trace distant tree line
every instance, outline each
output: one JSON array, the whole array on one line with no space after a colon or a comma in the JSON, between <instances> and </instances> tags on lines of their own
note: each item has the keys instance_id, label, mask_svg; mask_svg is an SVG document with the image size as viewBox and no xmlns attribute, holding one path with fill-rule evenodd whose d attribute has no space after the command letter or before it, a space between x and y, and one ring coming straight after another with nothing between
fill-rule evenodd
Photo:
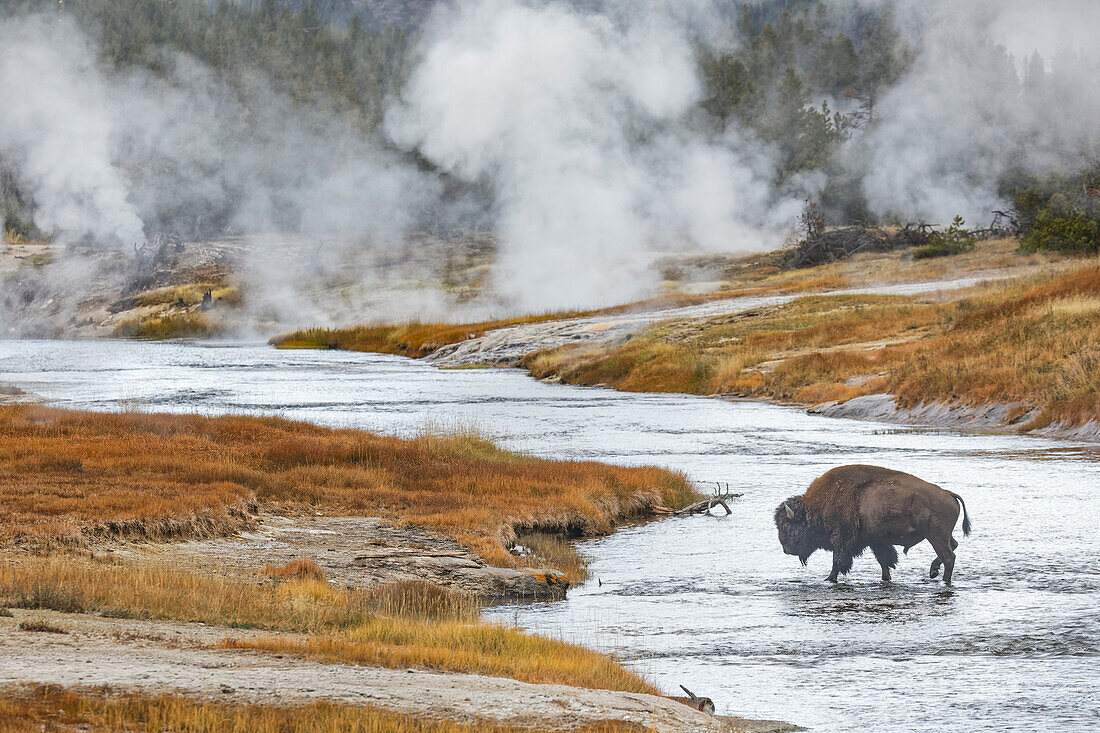
<instances>
[{"instance_id":1,"label":"distant tree line","mask_svg":"<svg viewBox=\"0 0 1100 733\"><path fill-rule=\"evenodd\" d=\"M855 131L874 123L875 105L880 95L900 78L910 62L910 54L888 10L835 17L823 3L782 1L742 7L737 29L741 44L735 52L704 53L700 60L707 98L702 106L723 126L733 121L756 132L761 139L776 146L780 154L779 183L806 171L823 171L828 181L820 199L823 211L832 222L869 219L857 178L837 162L836 149ZM826 99L841 100L847 112L832 112Z\"/></svg>"},{"instance_id":2,"label":"distant tree line","mask_svg":"<svg viewBox=\"0 0 1100 733\"><path fill-rule=\"evenodd\" d=\"M325 24L312 1L293 12L273 0L264 0L253 7L222 1L211 10L200 0L68 0L65 7L100 34L102 60L116 67L145 66L156 72L167 61L162 49L175 50L197 58L231 82L260 70L283 92L300 104L324 104L358 116L364 131L372 130L380 121L386 96L398 93L404 78L408 39L404 30L393 26L367 31L356 15L343 27Z\"/></svg>"}]
</instances>

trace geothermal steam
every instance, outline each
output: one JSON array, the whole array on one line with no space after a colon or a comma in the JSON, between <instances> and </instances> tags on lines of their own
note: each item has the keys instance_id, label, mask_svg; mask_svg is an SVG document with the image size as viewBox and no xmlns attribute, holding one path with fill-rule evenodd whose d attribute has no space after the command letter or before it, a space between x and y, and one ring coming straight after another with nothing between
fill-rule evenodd
<instances>
[{"instance_id":1,"label":"geothermal steam","mask_svg":"<svg viewBox=\"0 0 1100 733\"><path fill-rule=\"evenodd\" d=\"M645 253L683 247L744 251L781 240L767 223L789 224L796 202L774 199L769 183L776 171L759 145L736 137L713 139L692 131L686 118L702 97L691 40L672 15L653 7L617 22L604 13L583 13L558 3L535 5L508 0L477 0L440 11L426 32L423 54L405 90L403 103L390 112L386 130L399 145L416 149L449 173L469 181L491 180L495 192L498 229L504 246L494 282L500 292L524 311L622 301L644 295L655 283Z\"/></svg>"},{"instance_id":2,"label":"geothermal steam","mask_svg":"<svg viewBox=\"0 0 1100 733\"><path fill-rule=\"evenodd\" d=\"M694 60L697 44L736 44L716 29L730 28L730 10L708 0L571 2L563 0L461 0L438 5L416 49L408 83L385 117L386 144L370 141L338 114L303 109L257 80L232 89L195 60L161 48L162 78L140 70L106 71L97 63L95 46L75 24L56 17L4 17L0 27L0 153L36 204L36 223L63 244L80 241L127 247L163 230L189 237L211 225L233 234L296 233L304 243L257 251L252 298L283 304L301 323L333 319L294 293L293 281L314 270L356 272L363 290L382 284L364 242L402 244L402 235L431 221L486 223L497 231L500 252L484 309L526 311L605 304L646 295L655 285L649 262L655 253L690 250L739 252L776 246L793 226L801 199L816 194L820 176L808 175L777 190L775 153L736 124L717 132L698 119L702 91ZM976 224L1004 205L996 189L998 177L1011 168L1044 172L1100 153L1100 76L1094 35L1100 12L1091 2L949 2L901 3L835 0L834 11L891 7L916 54L910 72L875 105L876 124L849 140L842 159L858 175L875 214L942 224L959 212ZM492 193L486 201L445 202L439 177L411 165L393 147L417 152L446 174ZM445 301L427 301L406 298L404 314L447 316ZM347 318L400 317L365 303Z\"/></svg>"}]
</instances>

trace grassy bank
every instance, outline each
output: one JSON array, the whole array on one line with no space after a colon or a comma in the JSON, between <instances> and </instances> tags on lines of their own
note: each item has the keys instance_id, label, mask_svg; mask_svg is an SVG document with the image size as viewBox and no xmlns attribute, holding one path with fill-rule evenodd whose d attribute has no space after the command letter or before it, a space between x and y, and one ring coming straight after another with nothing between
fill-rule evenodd
<instances>
[{"instance_id":1,"label":"grassy bank","mask_svg":"<svg viewBox=\"0 0 1100 733\"><path fill-rule=\"evenodd\" d=\"M569 311L463 324L429 323L415 322L396 325L365 325L339 329L309 328L274 338L269 342L278 348L329 349L393 354L417 358L425 356L444 346L481 336L488 331L517 325L586 315L586 312Z\"/></svg>"},{"instance_id":2,"label":"grassy bank","mask_svg":"<svg viewBox=\"0 0 1100 733\"><path fill-rule=\"evenodd\" d=\"M211 626L257 629L302 634L232 639L221 644L222 648L249 649L342 663L402 668L411 667L502 676L534 683L550 683L639 692L654 692L647 682L608 657L588 649L479 620L476 598L417 581L360 590L334 588L317 571L290 574L272 585L259 578L228 580L181 568L96 560L66 554L47 557L0 557L0 607L56 610L71 613L96 613L111 617L201 622Z\"/></svg>"},{"instance_id":3,"label":"grassy bank","mask_svg":"<svg viewBox=\"0 0 1100 733\"><path fill-rule=\"evenodd\" d=\"M680 505L694 496L684 476L655 468L624 468L596 463L544 460L507 451L472 433L426 434L409 440L353 430L338 430L273 418L87 413L24 405L0 407L0 543L21 546L77 546L99 537L165 538L221 535L247 526L257 504L284 512L315 511L356 516L374 516L442 531L477 553L489 564L512 568L518 560L507 550L519 530L587 535L609 532L616 522L641 515L653 504Z\"/></svg>"},{"instance_id":4,"label":"grassy bank","mask_svg":"<svg viewBox=\"0 0 1100 733\"><path fill-rule=\"evenodd\" d=\"M747 296L843 288L851 285L851 281L843 277L798 276L793 278L781 278L782 282L736 288L701 294L672 294L633 303L592 310L575 310L464 324L414 322L402 324L361 325L344 328L313 328L300 330L271 339L270 343L278 349L325 349L392 354L420 359L446 346L482 336L489 331L513 326L572 318L612 316L630 312L696 305L715 300Z\"/></svg>"},{"instance_id":5,"label":"grassy bank","mask_svg":"<svg viewBox=\"0 0 1100 733\"><path fill-rule=\"evenodd\" d=\"M1100 418L1100 388L1095 377L1100 369L1100 268L1081 262L1072 270L1017 280L991 283L942 297L860 296L813 296L760 312L695 321L658 324L624 344L601 346L569 345L529 355L523 364L537 377L634 391L737 395L801 403L813 403L881 392L895 393L904 406L933 402L981 405L993 402L1020 402L1042 408L1042 415L1027 427L1033 428L1056 422L1073 425Z\"/></svg>"},{"instance_id":6,"label":"grassy bank","mask_svg":"<svg viewBox=\"0 0 1100 733\"><path fill-rule=\"evenodd\" d=\"M473 434L426 434L407 440L267 418L84 413L33 406L0 407L0 543L0 607L96 615L113 619L195 622L210 628L254 630L214 634L204 648L249 651L337 663L485 674L532 682L651 693L656 689L614 659L590 650L481 620L477 597L415 580L358 589L334 586L317 563L303 559L225 578L208 568L161 561L139 554L104 552L95 539L125 537L155 540L227 533L247 525L257 505L281 511L380 516L443 530L502 566L521 562L505 549L514 530L534 527L597 533L655 502L674 503L692 496L683 477L664 471L543 460L508 452ZM0 693L0 717L11 730L28 730L44 724L98 725L127 730L330 730L427 731L506 730L510 728L439 723L358 706L318 705L300 707L217 705L188 699L27 688ZM32 613L21 628L77 635L62 618L37 619Z\"/></svg>"},{"instance_id":7,"label":"grassy bank","mask_svg":"<svg viewBox=\"0 0 1100 733\"><path fill-rule=\"evenodd\" d=\"M170 731L214 733L430 733L518 733L532 729L481 722L470 724L435 721L392 713L368 706L353 706L322 702L295 706L243 705L191 699L178 696L145 696L132 693L113 694L102 690L70 690L48 685L29 685L0 691L0 733L30 733L84 730L159 733ZM626 724L606 723L581 729L580 733L610 733L637 729Z\"/></svg>"},{"instance_id":8,"label":"grassy bank","mask_svg":"<svg viewBox=\"0 0 1100 733\"><path fill-rule=\"evenodd\" d=\"M118 324L112 331L112 337L145 340L161 340L191 338L207 338L215 336L223 332L224 326L201 313L183 312L185 313L168 313L130 317Z\"/></svg>"},{"instance_id":9,"label":"grassy bank","mask_svg":"<svg viewBox=\"0 0 1100 733\"><path fill-rule=\"evenodd\" d=\"M784 250L732 260L721 268L723 287L729 290L756 288L769 292L798 292L866 286L872 283L880 284L951 279L992 270L1027 270L1060 266L1068 261L1068 257L1055 253L1022 252L1018 239L1005 238L979 241L972 250L951 257L924 259L914 259L912 250L860 254L852 258L805 268L786 269L781 266Z\"/></svg>"},{"instance_id":10,"label":"grassy bank","mask_svg":"<svg viewBox=\"0 0 1100 733\"><path fill-rule=\"evenodd\" d=\"M484 335L488 331L512 326L570 318L612 316L634 311L654 310L701 304L716 300L749 296L822 292L878 284L927 281L962 277L992 270L1028 273L1046 268L1054 271L1073 266L1070 258L1056 253L1022 253L1015 238L980 241L973 249L953 257L916 260L909 250L862 254L846 260L805 268L784 268L785 250L744 257L709 256L696 258L670 258L664 266L668 294L643 301L593 310L550 313L472 323L420 323L362 325L345 328L308 328L274 338L270 342L278 348L330 349L393 354L417 358L427 356L440 348ZM690 282L684 272L696 270L706 273L706 277L714 278L715 291L699 293L678 292Z\"/></svg>"}]
</instances>

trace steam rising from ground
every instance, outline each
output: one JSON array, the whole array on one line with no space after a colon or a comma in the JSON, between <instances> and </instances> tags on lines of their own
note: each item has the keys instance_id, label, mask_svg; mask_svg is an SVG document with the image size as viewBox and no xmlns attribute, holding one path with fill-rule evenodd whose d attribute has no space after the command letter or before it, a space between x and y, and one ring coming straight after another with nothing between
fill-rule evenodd
<instances>
[{"instance_id":1,"label":"steam rising from ground","mask_svg":"<svg viewBox=\"0 0 1100 733\"><path fill-rule=\"evenodd\" d=\"M71 28L57 28L42 16L4 21L0 28L0 98L6 100L0 110L0 153L10 159L39 205L36 224L45 231L56 231L63 237L88 234L97 239L113 243L143 240L142 223L135 206L130 200L125 173L115 164L112 136L114 123L106 85L97 70L94 48Z\"/></svg>"},{"instance_id":2,"label":"steam rising from ground","mask_svg":"<svg viewBox=\"0 0 1100 733\"><path fill-rule=\"evenodd\" d=\"M992 210L1008 208L996 189L999 176L1012 169L1042 173L1061 168L1074 170L1087 159L1100 157L1100 48L1096 41L1100 20L1100 6L1088 0L955 2L940 0L918 3L891 3L917 55L911 71L883 98L876 111L877 123L865 138L853 138L849 153L863 173L863 188L872 212L945 225L957 213L974 222L988 222Z\"/></svg>"},{"instance_id":3,"label":"steam rising from ground","mask_svg":"<svg viewBox=\"0 0 1100 733\"><path fill-rule=\"evenodd\" d=\"M480 304L486 311L532 311L613 303L650 294L657 283L648 263L656 253L689 250L743 252L775 247L793 227L802 198L814 195L820 183L813 175L776 187L776 153L736 124L717 132L700 121L696 44L717 42L713 28L728 27L729 10L707 0L584 3L561 0L464 0L439 6L422 35L408 83L385 117L386 142L368 139L339 115L298 107L257 79L232 89L195 60L162 49L162 78L140 70L106 71L97 64L95 46L75 24L55 16L5 17L0 23L0 154L36 201L36 224L65 244L81 241L128 247L164 230L190 237L216 217L216 227L243 234L290 233L299 235L252 257L253 298L285 312L273 319L296 324L410 315L446 316L449 303L437 293L386 303L366 297L346 303L338 317L298 281L338 273L362 294L389 285L376 262L427 220L492 225L500 244L490 292ZM1011 167L1042 171L1100 154L1100 57L1092 30L1100 26L1100 10L1092 2L950 2L900 3L836 0L833 8L892 7L917 55L911 71L875 105L876 125L848 141L844 159L861 177L870 207L877 214L944 223L956 212L980 222L1002 206L996 180ZM418 152L445 174L492 192L486 201L445 199L439 174L424 172L392 148ZM1037 67L1027 59L1036 50L1046 59Z\"/></svg>"},{"instance_id":4,"label":"steam rising from ground","mask_svg":"<svg viewBox=\"0 0 1100 733\"><path fill-rule=\"evenodd\" d=\"M509 0L477 0L440 11L427 31L424 54L407 86L403 104L391 111L386 130L400 145L416 149L449 172L468 181L491 180L496 196L498 228L504 245L495 283L500 292L527 310L622 301L643 295L654 286L654 273L646 268L645 253L686 246L742 252L778 243L777 228L791 222L796 200L774 200L770 183L776 172L763 147L734 134L714 140L692 130L687 117L702 97L691 40L672 15L657 7L617 22L604 13L575 11L561 4L530 4Z\"/></svg>"}]
</instances>

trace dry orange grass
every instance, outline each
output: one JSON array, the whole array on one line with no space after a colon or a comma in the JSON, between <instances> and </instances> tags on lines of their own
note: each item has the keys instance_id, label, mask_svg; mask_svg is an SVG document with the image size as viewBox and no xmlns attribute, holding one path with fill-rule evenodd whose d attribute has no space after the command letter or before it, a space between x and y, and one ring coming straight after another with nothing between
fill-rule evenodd
<instances>
[{"instance_id":1,"label":"dry orange grass","mask_svg":"<svg viewBox=\"0 0 1100 733\"><path fill-rule=\"evenodd\" d=\"M534 315L464 324L430 323L414 322L396 325L363 325L340 329L316 328L304 329L272 339L270 343L280 348L332 349L401 355L417 358L425 356L444 346L480 336L489 330L522 324L580 316L590 312L571 311Z\"/></svg>"},{"instance_id":2,"label":"dry orange grass","mask_svg":"<svg viewBox=\"0 0 1100 733\"><path fill-rule=\"evenodd\" d=\"M344 628L363 621L373 613L367 591L339 590L313 580L292 580L277 585L230 580L163 565L138 565L97 562L62 553L48 557L8 555L0 558L0 604L15 608L51 610L70 613L99 613L109 616L175 620L266 629L310 632Z\"/></svg>"},{"instance_id":3,"label":"dry orange grass","mask_svg":"<svg viewBox=\"0 0 1100 733\"><path fill-rule=\"evenodd\" d=\"M80 544L97 537L163 538L226 533L247 525L256 503L286 511L322 509L334 513L380 517L443 531L479 554L488 563L509 568L517 561L506 549L519 529L590 535L609 532L617 521L643 514L653 504L679 505L693 496L684 476L656 468L625 468L596 463L543 460L506 451L475 435L431 435L406 440L354 430L336 430L274 418L85 413L25 405L0 407L0 544Z\"/></svg>"},{"instance_id":4,"label":"dry orange grass","mask_svg":"<svg viewBox=\"0 0 1100 733\"><path fill-rule=\"evenodd\" d=\"M809 296L763 312L725 316L704 321L684 321L657 325L623 345L613 348L569 345L527 356L522 364L538 378L557 377L569 383L602 384L626 391L748 394L763 385L757 366L801 352L832 348L839 344L860 342L886 335L908 334L905 339L937 322L936 304L897 296L844 296Z\"/></svg>"},{"instance_id":5,"label":"dry orange grass","mask_svg":"<svg viewBox=\"0 0 1100 733\"><path fill-rule=\"evenodd\" d=\"M42 731L69 731L82 730L160 733L167 731L198 733L516 733L532 730L483 722L467 724L428 720L390 712L369 706L355 706L321 702L296 706L248 705L207 701L167 695L145 696L135 693L116 693L100 689L68 689L50 685L29 685L0 691L0 733L38 733ZM579 733L609 733L637 729L620 723L607 723L582 729Z\"/></svg>"},{"instance_id":6,"label":"dry orange grass","mask_svg":"<svg viewBox=\"0 0 1100 733\"><path fill-rule=\"evenodd\" d=\"M533 683L557 684L655 694L656 689L612 659L587 649L544 637L524 633L492 624L442 623L428 625L422 622L386 619L375 619L337 633L315 635L305 639L278 637L235 639L223 643L220 648L252 650L278 654L290 654L333 663L382 666L394 668L410 667L470 672L507 677Z\"/></svg>"},{"instance_id":7,"label":"dry orange grass","mask_svg":"<svg viewBox=\"0 0 1100 733\"><path fill-rule=\"evenodd\" d=\"M462 324L416 322L394 325L364 325L334 329L320 327L300 330L271 339L270 343L278 348L295 349L326 349L394 354L416 358L427 356L444 346L479 337L492 330L524 324L601 315L610 316L629 312L694 305L721 299L766 294L847 288L851 283L848 279L837 277L800 277L767 287L724 289L718 292L699 294L671 294L632 303L591 310L565 311Z\"/></svg>"},{"instance_id":8,"label":"dry orange grass","mask_svg":"<svg viewBox=\"0 0 1100 733\"><path fill-rule=\"evenodd\" d=\"M783 251L752 255L730 264L725 273L724 285L727 289L758 288L768 292L792 292L853 287L874 283L914 282L953 278L993 269L1026 271L1037 268L1072 266L1072 258L1058 253L1020 252L1018 239L1006 238L978 242L974 249L963 254L945 258L912 260L912 250L864 253L848 259L806 268L787 270L780 267ZM824 286L814 286L815 280Z\"/></svg>"},{"instance_id":9,"label":"dry orange grass","mask_svg":"<svg viewBox=\"0 0 1100 733\"><path fill-rule=\"evenodd\" d=\"M609 349L574 345L528 355L523 364L538 378L555 377L569 383L600 384L622 390L741 395L807 404L879 392L894 392L905 406L929 401L978 405L994 402L1023 402L1043 409L1042 416L1027 428L1055 422L1074 426L1100 417L1100 268L1078 262L1075 269L1021 280L991 283L955 293L949 302L933 297L873 296L809 296L761 313L655 326L626 344Z\"/></svg>"},{"instance_id":10,"label":"dry orange grass","mask_svg":"<svg viewBox=\"0 0 1100 733\"><path fill-rule=\"evenodd\" d=\"M299 580L312 580L320 582L326 582L325 574L322 568L313 560L306 558L300 558L281 566L267 565L261 572L268 577L278 580L294 579Z\"/></svg>"},{"instance_id":11,"label":"dry orange grass","mask_svg":"<svg viewBox=\"0 0 1100 733\"><path fill-rule=\"evenodd\" d=\"M585 687L643 692L655 692L645 680L608 657L581 647L480 620L477 600L470 595L419 582L401 583L365 590L336 588L312 578L286 580L274 585L219 578L171 567L93 562L73 556L0 558L0 606L80 613L96 612L107 616L190 621L215 625L308 633L310 637L274 637L226 642L225 648L247 648L355 664L369 664L396 668L413 667L504 676L535 683L558 683Z\"/></svg>"}]
</instances>

